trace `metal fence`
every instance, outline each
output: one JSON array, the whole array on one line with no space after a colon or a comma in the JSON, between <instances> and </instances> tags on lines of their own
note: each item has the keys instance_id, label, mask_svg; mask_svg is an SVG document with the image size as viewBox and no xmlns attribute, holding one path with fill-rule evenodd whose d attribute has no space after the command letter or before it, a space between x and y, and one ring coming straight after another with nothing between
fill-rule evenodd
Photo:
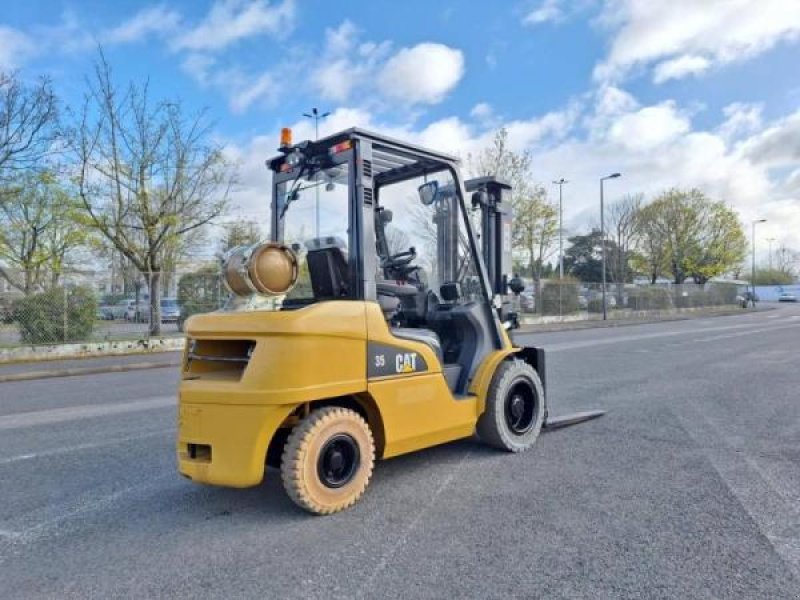
<instances>
[{"instance_id":1,"label":"metal fence","mask_svg":"<svg viewBox=\"0 0 800 600\"><path fill-rule=\"evenodd\" d=\"M605 313L607 319L653 319L688 312L714 312L746 307L745 285L723 282L710 282L705 284L626 284L608 283L605 289ZM529 285L515 300L523 322L530 324L576 320L586 320L603 319L603 284L589 284L570 281L548 280L536 285Z\"/></svg>"},{"instance_id":2,"label":"metal fence","mask_svg":"<svg viewBox=\"0 0 800 600\"><path fill-rule=\"evenodd\" d=\"M68 284L25 296L18 292L0 292L0 349L9 347L142 340L151 338L151 309L147 288L142 289L138 297L118 295L111 297L98 294L86 285ZM163 294L160 304L161 320L159 337L181 336L185 320L193 314L213 311L221 307L227 298L220 276L214 272L205 274L185 276L178 285L177 297Z\"/></svg>"},{"instance_id":3,"label":"metal fence","mask_svg":"<svg viewBox=\"0 0 800 600\"><path fill-rule=\"evenodd\" d=\"M138 295L113 298L101 297L88 286L68 285L27 296L5 293L0 295L0 349L6 347L141 340L150 338L150 309L146 288ZM606 309L608 319L658 318L682 312L728 310L743 304L744 286L724 283L710 283L703 285L642 285L613 283L606 286ZM520 295L510 297L524 324L603 319L602 287L598 284L586 284L568 281L552 280L529 285ZM229 297L218 272L185 274L177 284L176 296L163 298L161 308L161 337L180 336L186 319L192 315L216 310L224 305Z\"/></svg>"}]
</instances>

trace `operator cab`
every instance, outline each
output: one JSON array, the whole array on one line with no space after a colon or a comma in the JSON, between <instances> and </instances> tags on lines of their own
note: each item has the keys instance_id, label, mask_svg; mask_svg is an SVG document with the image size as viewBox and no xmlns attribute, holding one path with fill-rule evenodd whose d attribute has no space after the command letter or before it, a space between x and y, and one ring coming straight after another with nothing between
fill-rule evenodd
<instances>
[{"instance_id":1,"label":"operator cab","mask_svg":"<svg viewBox=\"0 0 800 600\"><path fill-rule=\"evenodd\" d=\"M427 344L438 358L449 386L455 394L465 394L482 358L502 345L502 335L491 302L494 291L481 256L465 200L465 188L458 171L456 159L358 129L352 129L318 141L281 144L282 155L268 162L274 174L272 240L292 247L299 261L298 285L274 306L278 310L293 310L317 302L329 300L364 300L378 303L393 337Z\"/></svg>"}]
</instances>

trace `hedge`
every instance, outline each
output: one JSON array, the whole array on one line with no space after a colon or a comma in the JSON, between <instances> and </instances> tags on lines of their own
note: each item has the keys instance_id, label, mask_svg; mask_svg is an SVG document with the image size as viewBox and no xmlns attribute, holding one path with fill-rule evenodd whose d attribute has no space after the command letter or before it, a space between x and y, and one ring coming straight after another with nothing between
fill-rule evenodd
<instances>
[{"instance_id":1,"label":"hedge","mask_svg":"<svg viewBox=\"0 0 800 600\"><path fill-rule=\"evenodd\" d=\"M14 305L14 319L18 325L21 341L30 344L46 344L89 340L91 336L96 316L97 300L92 288L84 286L77 286L66 289L58 287L17 300Z\"/></svg>"}]
</instances>

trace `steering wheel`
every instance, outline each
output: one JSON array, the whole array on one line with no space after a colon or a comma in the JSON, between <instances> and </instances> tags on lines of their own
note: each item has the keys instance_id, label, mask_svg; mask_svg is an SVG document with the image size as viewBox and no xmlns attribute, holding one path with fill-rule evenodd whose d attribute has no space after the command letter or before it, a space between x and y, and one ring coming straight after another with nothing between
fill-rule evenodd
<instances>
[{"instance_id":1,"label":"steering wheel","mask_svg":"<svg viewBox=\"0 0 800 600\"><path fill-rule=\"evenodd\" d=\"M401 252L390 256L384 257L381 260L380 266L384 269L395 269L404 267L408 265L416 258L417 254L415 248L411 247L408 251Z\"/></svg>"}]
</instances>

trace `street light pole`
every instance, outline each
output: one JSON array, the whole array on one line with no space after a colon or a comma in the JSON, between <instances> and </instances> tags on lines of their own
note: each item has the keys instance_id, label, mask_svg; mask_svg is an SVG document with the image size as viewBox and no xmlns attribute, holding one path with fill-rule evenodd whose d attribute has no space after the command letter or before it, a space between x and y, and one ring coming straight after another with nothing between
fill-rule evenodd
<instances>
[{"instance_id":1,"label":"street light pole","mask_svg":"<svg viewBox=\"0 0 800 600\"><path fill-rule=\"evenodd\" d=\"M563 177L552 183L559 186L559 278L563 279L564 275L563 264L563 213L562 190L564 184L569 183Z\"/></svg>"},{"instance_id":2,"label":"street light pole","mask_svg":"<svg viewBox=\"0 0 800 600\"><path fill-rule=\"evenodd\" d=\"M315 141L319 140L319 121L329 116L332 113L328 112L320 113L318 109L315 106L310 113L303 113L303 116L311 119L314 121L315 129ZM320 238L320 213L319 190L319 185L315 185L315 237Z\"/></svg>"},{"instance_id":3,"label":"street light pole","mask_svg":"<svg viewBox=\"0 0 800 600\"><path fill-rule=\"evenodd\" d=\"M755 280L755 257L756 251L755 228L757 224L761 223L766 222L766 219L757 219L752 222L752 228L751 247L752 253L751 276L752 300L753 306L754 308L756 303Z\"/></svg>"},{"instance_id":4,"label":"street light pole","mask_svg":"<svg viewBox=\"0 0 800 600\"><path fill-rule=\"evenodd\" d=\"M600 179L600 201L601 223L601 243L602 265L602 308L603 320L607 320L607 305L606 282L606 244L605 235L604 212L604 180L617 178L622 175L617 172Z\"/></svg>"}]
</instances>

